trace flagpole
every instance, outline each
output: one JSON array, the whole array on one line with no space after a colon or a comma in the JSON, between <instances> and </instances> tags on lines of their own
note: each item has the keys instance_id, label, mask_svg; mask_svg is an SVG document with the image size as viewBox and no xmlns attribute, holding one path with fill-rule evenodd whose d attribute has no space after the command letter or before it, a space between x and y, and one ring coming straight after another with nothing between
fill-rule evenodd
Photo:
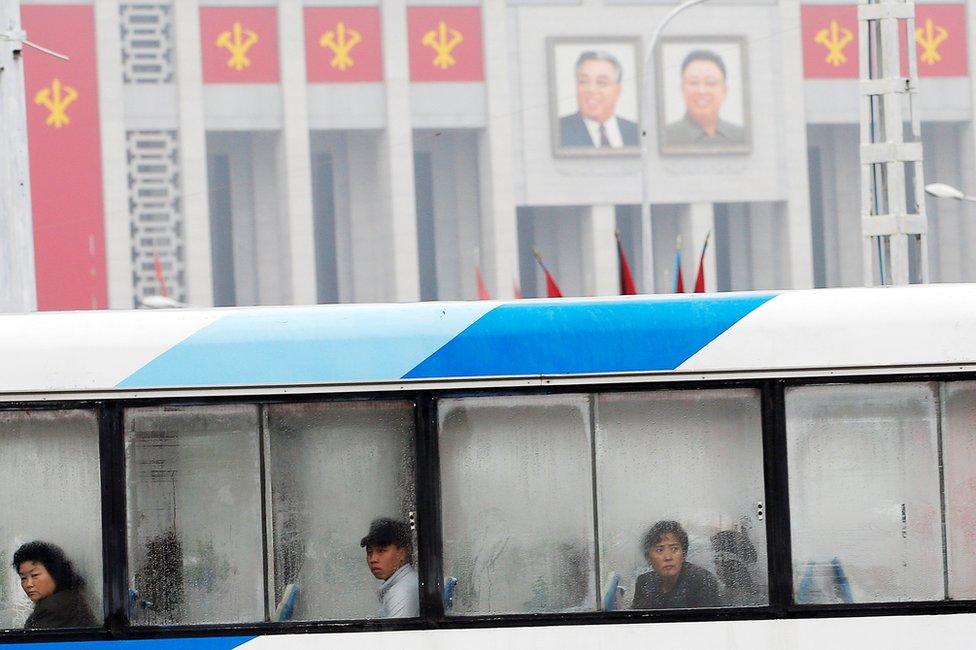
<instances>
[{"instance_id":1,"label":"flagpole","mask_svg":"<svg viewBox=\"0 0 976 650\"><path fill-rule=\"evenodd\" d=\"M25 91L22 49L27 38L20 23L20 2L16 0L0 0L0 149L3 153L0 157L0 312L27 312L36 310L36 287L27 144Z\"/></svg>"},{"instance_id":2,"label":"flagpole","mask_svg":"<svg viewBox=\"0 0 976 650\"><path fill-rule=\"evenodd\" d=\"M654 103L657 97L654 91L654 57L657 43L665 27L679 14L689 8L708 0L687 0L672 9L656 27L647 45L647 53L644 64L641 110L641 228L643 293L654 293L653 250L650 199L652 193L649 169L650 155L648 145L648 134L655 117Z\"/></svg>"}]
</instances>

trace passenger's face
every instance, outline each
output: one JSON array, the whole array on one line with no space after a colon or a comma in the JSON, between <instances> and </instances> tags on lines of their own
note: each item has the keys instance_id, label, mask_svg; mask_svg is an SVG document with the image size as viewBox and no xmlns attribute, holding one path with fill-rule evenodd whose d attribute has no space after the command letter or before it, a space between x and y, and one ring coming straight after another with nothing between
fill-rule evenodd
<instances>
[{"instance_id":1,"label":"passenger's face","mask_svg":"<svg viewBox=\"0 0 976 650\"><path fill-rule=\"evenodd\" d=\"M577 99L580 112L584 117L602 123L614 115L616 104L622 88L617 80L617 70L611 62L602 60L587 60L578 67L576 75Z\"/></svg>"},{"instance_id":2,"label":"passenger's face","mask_svg":"<svg viewBox=\"0 0 976 650\"><path fill-rule=\"evenodd\" d=\"M682 91L687 110L692 119L700 124L716 122L722 104L725 100L727 92L725 77L720 68L714 62L705 60L693 60L686 68L682 75Z\"/></svg>"},{"instance_id":3,"label":"passenger's face","mask_svg":"<svg viewBox=\"0 0 976 650\"><path fill-rule=\"evenodd\" d=\"M386 580L402 566L407 563L407 551L392 544L387 546L370 546L366 548L367 562L373 576L380 580Z\"/></svg>"},{"instance_id":4,"label":"passenger's face","mask_svg":"<svg viewBox=\"0 0 976 650\"><path fill-rule=\"evenodd\" d=\"M656 573L663 577L675 577L681 572L684 561L684 551L677 537L672 533L665 533L647 553L648 560Z\"/></svg>"},{"instance_id":5,"label":"passenger's face","mask_svg":"<svg viewBox=\"0 0 976 650\"><path fill-rule=\"evenodd\" d=\"M20 564L18 571L21 581L21 585L25 593L32 602L36 603L48 597L54 593L56 588L55 582L43 564L37 562L29 561Z\"/></svg>"}]
</instances>

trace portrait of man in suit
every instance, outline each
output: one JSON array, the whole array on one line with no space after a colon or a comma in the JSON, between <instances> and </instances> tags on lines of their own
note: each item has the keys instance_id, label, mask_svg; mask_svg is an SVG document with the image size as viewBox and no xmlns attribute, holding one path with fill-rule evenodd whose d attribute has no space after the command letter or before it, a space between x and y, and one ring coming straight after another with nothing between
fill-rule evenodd
<instances>
[{"instance_id":1,"label":"portrait of man in suit","mask_svg":"<svg viewBox=\"0 0 976 650\"><path fill-rule=\"evenodd\" d=\"M663 99L659 107L660 149L662 154L688 154L743 153L749 151L743 44L740 39L678 39L663 39L659 59L661 67L659 88Z\"/></svg>"},{"instance_id":2,"label":"portrait of man in suit","mask_svg":"<svg viewBox=\"0 0 976 650\"><path fill-rule=\"evenodd\" d=\"M636 44L631 39L620 42L602 42L590 40L564 43L555 38L550 50L551 76L555 77L554 125L553 134L556 155L582 155L633 154L639 150L640 136L637 120L637 85Z\"/></svg>"}]
</instances>

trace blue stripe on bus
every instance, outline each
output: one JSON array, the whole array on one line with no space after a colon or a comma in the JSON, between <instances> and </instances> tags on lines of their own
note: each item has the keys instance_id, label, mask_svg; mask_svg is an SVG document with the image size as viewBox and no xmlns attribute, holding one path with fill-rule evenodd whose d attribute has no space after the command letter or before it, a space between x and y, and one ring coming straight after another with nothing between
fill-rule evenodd
<instances>
[{"instance_id":1,"label":"blue stripe on bus","mask_svg":"<svg viewBox=\"0 0 976 650\"><path fill-rule=\"evenodd\" d=\"M119 383L117 387L136 388L176 386L224 386L356 381L397 380L492 308L495 303L473 302L462 303L423 303L407 305L339 305L322 308L271 309L265 311L231 313L208 325L165 352Z\"/></svg>"},{"instance_id":2,"label":"blue stripe on bus","mask_svg":"<svg viewBox=\"0 0 976 650\"><path fill-rule=\"evenodd\" d=\"M406 374L405 378L532 375L564 375L568 374L673 370L742 318L777 294L762 294L698 297L684 297L575 303L567 301L501 305L484 316Z\"/></svg>"},{"instance_id":3,"label":"blue stripe on bus","mask_svg":"<svg viewBox=\"0 0 976 650\"><path fill-rule=\"evenodd\" d=\"M251 636L245 637L212 637L106 641L31 643L3 645L4 650L35 650L41 648L45 650L106 650L110 649L129 650L172 650L188 648L190 650L229 650L240 646L257 637Z\"/></svg>"}]
</instances>

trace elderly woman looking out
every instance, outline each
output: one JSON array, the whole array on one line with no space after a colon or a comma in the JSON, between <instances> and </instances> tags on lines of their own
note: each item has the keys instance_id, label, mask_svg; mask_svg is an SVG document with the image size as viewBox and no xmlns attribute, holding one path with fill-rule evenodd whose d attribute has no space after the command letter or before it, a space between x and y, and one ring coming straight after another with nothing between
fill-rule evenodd
<instances>
[{"instance_id":1,"label":"elderly woman looking out","mask_svg":"<svg viewBox=\"0 0 976 650\"><path fill-rule=\"evenodd\" d=\"M84 580L77 574L60 547L46 542L34 541L23 545L14 553L12 566L19 575L24 592L34 604L34 608L24 625L24 629L90 627L95 625L95 619L85 599Z\"/></svg>"}]
</instances>

